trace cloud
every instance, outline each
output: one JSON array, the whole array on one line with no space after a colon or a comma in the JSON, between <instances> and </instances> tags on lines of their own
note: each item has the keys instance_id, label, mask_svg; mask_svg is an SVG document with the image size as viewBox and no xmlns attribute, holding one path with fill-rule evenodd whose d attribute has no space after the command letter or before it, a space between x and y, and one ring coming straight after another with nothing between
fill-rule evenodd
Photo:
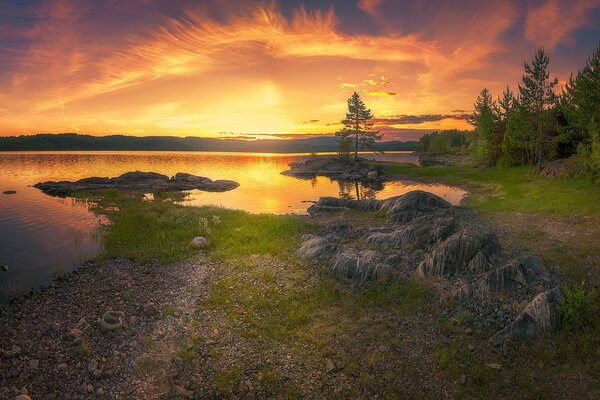
<instances>
[{"instance_id":1,"label":"cloud","mask_svg":"<svg viewBox=\"0 0 600 400\"><path fill-rule=\"evenodd\" d=\"M525 37L536 44L552 49L560 43L574 44L574 40L573 33L578 29L590 23L590 11L600 5L600 0L547 0L544 4L537 8L530 9L527 15L525 26Z\"/></svg>"},{"instance_id":2,"label":"cloud","mask_svg":"<svg viewBox=\"0 0 600 400\"><path fill-rule=\"evenodd\" d=\"M366 94L374 96L395 96L398 94L395 92L389 91L374 90L366 92Z\"/></svg>"},{"instance_id":3,"label":"cloud","mask_svg":"<svg viewBox=\"0 0 600 400\"><path fill-rule=\"evenodd\" d=\"M382 2L382 0L359 0L356 6L366 13L370 15L377 15L377 11Z\"/></svg>"},{"instance_id":4,"label":"cloud","mask_svg":"<svg viewBox=\"0 0 600 400\"><path fill-rule=\"evenodd\" d=\"M440 121L446 119L452 119L459 120L466 119L467 114L454 115L446 114L423 114L421 115L400 115L383 117L374 119L373 122L378 125L404 125L423 124L423 123Z\"/></svg>"},{"instance_id":5,"label":"cloud","mask_svg":"<svg viewBox=\"0 0 600 400\"><path fill-rule=\"evenodd\" d=\"M307 125L314 124L321 121L318 119L310 119L312 120L301 121L297 122L297 124L302 125Z\"/></svg>"}]
</instances>

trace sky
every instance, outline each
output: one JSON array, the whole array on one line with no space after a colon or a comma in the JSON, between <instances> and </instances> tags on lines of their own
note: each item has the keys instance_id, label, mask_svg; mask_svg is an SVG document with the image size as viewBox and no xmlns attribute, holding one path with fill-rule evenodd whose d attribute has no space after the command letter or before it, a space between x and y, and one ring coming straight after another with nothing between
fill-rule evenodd
<instances>
[{"instance_id":1,"label":"sky","mask_svg":"<svg viewBox=\"0 0 600 400\"><path fill-rule=\"evenodd\" d=\"M139 136L164 135L236 138L294 138L335 133L345 114L347 98L356 90L375 116L375 128L384 133L385 140L413 140L434 129L471 129L464 117L472 111L474 99L484 86L499 96L507 84L515 91L522 74L524 61L529 61L535 50L543 46L550 56L550 70L562 86L571 73L576 73L600 43L600 0L471 1L415 0L307 0L303 1L219 0L188 1L182 0L0 0L0 136L42 133L78 132L95 135L122 134Z\"/></svg>"}]
</instances>

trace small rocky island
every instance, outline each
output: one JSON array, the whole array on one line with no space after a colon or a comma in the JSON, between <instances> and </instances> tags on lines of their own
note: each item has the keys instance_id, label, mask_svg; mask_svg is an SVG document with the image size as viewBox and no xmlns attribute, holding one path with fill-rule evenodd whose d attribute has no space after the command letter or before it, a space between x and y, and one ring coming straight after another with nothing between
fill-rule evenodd
<instances>
[{"instance_id":1,"label":"small rocky island","mask_svg":"<svg viewBox=\"0 0 600 400\"><path fill-rule=\"evenodd\" d=\"M332 179L342 181L381 182L384 180L383 173L383 167L370 165L364 159L352 160L347 160L336 157L323 156L325 157L316 157L300 161L293 162L289 164L291 169L281 173L284 175L300 178L312 178L318 176L330 177Z\"/></svg>"},{"instance_id":2,"label":"small rocky island","mask_svg":"<svg viewBox=\"0 0 600 400\"><path fill-rule=\"evenodd\" d=\"M49 195L64 197L77 192L113 189L128 191L144 192L151 191L169 191L198 190L210 192L223 192L232 190L238 187L239 183L229 180L212 180L206 177L198 176L186 173L178 173L171 177L159 173L134 171L136 172L128 172L114 178L102 177L93 177L81 179L77 181L50 181L37 183L34 187Z\"/></svg>"}]
</instances>

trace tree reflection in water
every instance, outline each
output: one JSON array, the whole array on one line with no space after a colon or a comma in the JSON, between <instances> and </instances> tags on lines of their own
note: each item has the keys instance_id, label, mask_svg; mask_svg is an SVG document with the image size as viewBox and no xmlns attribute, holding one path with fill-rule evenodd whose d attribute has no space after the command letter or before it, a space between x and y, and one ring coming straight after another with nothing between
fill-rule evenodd
<instances>
[{"instance_id":1,"label":"tree reflection in water","mask_svg":"<svg viewBox=\"0 0 600 400\"><path fill-rule=\"evenodd\" d=\"M381 191L384 187L381 182L370 182L366 183L357 181L338 181L339 189L339 197L345 199L350 200L354 199L363 200L369 200L376 199L377 196L377 192Z\"/></svg>"}]
</instances>

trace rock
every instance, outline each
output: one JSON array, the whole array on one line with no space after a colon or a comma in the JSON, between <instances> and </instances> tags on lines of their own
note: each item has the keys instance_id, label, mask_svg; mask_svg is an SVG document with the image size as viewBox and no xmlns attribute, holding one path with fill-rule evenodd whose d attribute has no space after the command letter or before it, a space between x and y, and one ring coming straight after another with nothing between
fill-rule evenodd
<instances>
[{"instance_id":1,"label":"rock","mask_svg":"<svg viewBox=\"0 0 600 400\"><path fill-rule=\"evenodd\" d=\"M553 161L549 162L542 167L539 174L546 177L554 178L567 175L571 175L577 172L577 161L574 159L560 159Z\"/></svg>"},{"instance_id":2,"label":"rock","mask_svg":"<svg viewBox=\"0 0 600 400\"><path fill-rule=\"evenodd\" d=\"M97 393L98 396L102 396L104 395L104 391L101 387L99 388L98 388L96 393Z\"/></svg>"},{"instance_id":3,"label":"rock","mask_svg":"<svg viewBox=\"0 0 600 400\"><path fill-rule=\"evenodd\" d=\"M507 326L493 335L489 340L495 345L500 345L505 340L509 338L517 338L521 339L526 338L536 333L544 331L551 331L557 328L559 321L557 306L562 300L562 294L559 288L557 287L541 293L534 297L532 301L524 308L522 313L512 322Z\"/></svg>"},{"instance_id":4,"label":"rock","mask_svg":"<svg viewBox=\"0 0 600 400\"><path fill-rule=\"evenodd\" d=\"M202 248L208 245L208 239L202 236L198 236L194 238L193 238L191 242L192 245L199 248Z\"/></svg>"},{"instance_id":5,"label":"rock","mask_svg":"<svg viewBox=\"0 0 600 400\"><path fill-rule=\"evenodd\" d=\"M70 340L74 343L78 343L81 339L83 332L79 329L75 328L71 328L65 335L65 340Z\"/></svg>"},{"instance_id":6,"label":"rock","mask_svg":"<svg viewBox=\"0 0 600 400\"><path fill-rule=\"evenodd\" d=\"M143 310L144 314L148 316L155 316L160 314L160 312L154 303L150 302L145 304L144 303Z\"/></svg>"},{"instance_id":7,"label":"rock","mask_svg":"<svg viewBox=\"0 0 600 400\"><path fill-rule=\"evenodd\" d=\"M508 264L502 267L494 269L474 282L464 285L456 290L453 294L455 298L477 298L482 300L499 292L505 290L509 290L528 285L532 285L547 282L550 276L539 257L528 255L512 261Z\"/></svg>"},{"instance_id":8,"label":"rock","mask_svg":"<svg viewBox=\"0 0 600 400\"><path fill-rule=\"evenodd\" d=\"M5 272L9 271L9 266L7 265L1 265L0 268L1 271Z\"/></svg>"},{"instance_id":9,"label":"rock","mask_svg":"<svg viewBox=\"0 0 600 400\"><path fill-rule=\"evenodd\" d=\"M57 367L59 370L63 370L67 368L68 367L66 363L59 363L57 366Z\"/></svg>"},{"instance_id":10,"label":"rock","mask_svg":"<svg viewBox=\"0 0 600 400\"><path fill-rule=\"evenodd\" d=\"M59 333L61 329L61 324L57 322L52 322L50 326L51 330L56 333Z\"/></svg>"},{"instance_id":11,"label":"rock","mask_svg":"<svg viewBox=\"0 0 600 400\"><path fill-rule=\"evenodd\" d=\"M446 154L438 155L426 153L421 153L419 156L419 163L424 166L450 166L452 165L466 163L471 161L471 157L466 155L460 155Z\"/></svg>"},{"instance_id":12,"label":"rock","mask_svg":"<svg viewBox=\"0 0 600 400\"><path fill-rule=\"evenodd\" d=\"M38 370L39 368L40 363L39 360L34 359L30 359L32 360L29 360L29 368L32 370Z\"/></svg>"},{"instance_id":13,"label":"rock","mask_svg":"<svg viewBox=\"0 0 600 400\"><path fill-rule=\"evenodd\" d=\"M377 171L370 171L367 173L367 177L372 180L375 180L379 175Z\"/></svg>"},{"instance_id":14,"label":"rock","mask_svg":"<svg viewBox=\"0 0 600 400\"><path fill-rule=\"evenodd\" d=\"M18 356L21 353L22 349L21 347L17 345L13 345L11 349L11 353L12 357Z\"/></svg>"},{"instance_id":15,"label":"rock","mask_svg":"<svg viewBox=\"0 0 600 400\"><path fill-rule=\"evenodd\" d=\"M32 400L30 396L26 395L19 395L15 397L15 400Z\"/></svg>"},{"instance_id":16,"label":"rock","mask_svg":"<svg viewBox=\"0 0 600 400\"><path fill-rule=\"evenodd\" d=\"M379 345L378 347L378 351L384 353L388 352L390 349L391 348L387 345Z\"/></svg>"},{"instance_id":17,"label":"rock","mask_svg":"<svg viewBox=\"0 0 600 400\"><path fill-rule=\"evenodd\" d=\"M50 181L37 183L34 187L38 188L47 194L57 196L66 196L78 191L90 191L112 189L142 192L146 192L154 190L173 190L177 191L190 190L194 189L213 192L222 192L232 190L240 186L237 182L226 180L220 180L214 181L205 177L198 177L190 174L180 173L176 174L173 178L160 174L152 172L144 172L137 171L125 173L115 178L91 177L78 180L73 182L69 181Z\"/></svg>"},{"instance_id":18,"label":"rock","mask_svg":"<svg viewBox=\"0 0 600 400\"><path fill-rule=\"evenodd\" d=\"M303 178L308 178L318 176L326 176L338 180L344 181L367 180L367 175L369 171L369 166L362 158L356 161L352 160L345 160L338 157L322 156L290 163L290 169L281 173L285 175Z\"/></svg>"},{"instance_id":19,"label":"rock","mask_svg":"<svg viewBox=\"0 0 600 400\"><path fill-rule=\"evenodd\" d=\"M101 328L107 331L110 331L118 329L122 327L124 323L124 313L119 311L108 311L104 313L104 314L101 320Z\"/></svg>"},{"instance_id":20,"label":"rock","mask_svg":"<svg viewBox=\"0 0 600 400\"><path fill-rule=\"evenodd\" d=\"M175 392L181 396L188 398L191 398L193 395L194 397L194 392L190 390L188 390L183 387L178 385L174 385L173 388Z\"/></svg>"},{"instance_id":21,"label":"rock","mask_svg":"<svg viewBox=\"0 0 600 400\"><path fill-rule=\"evenodd\" d=\"M8 191L3 191L3 194L8 195L16 194L18 192L15 190L6 190Z\"/></svg>"},{"instance_id":22,"label":"rock","mask_svg":"<svg viewBox=\"0 0 600 400\"><path fill-rule=\"evenodd\" d=\"M26 387L22 387L20 393L22 395L29 395L29 393Z\"/></svg>"},{"instance_id":23,"label":"rock","mask_svg":"<svg viewBox=\"0 0 600 400\"><path fill-rule=\"evenodd\" d=\"M440 209L452 208L451 204L442 198L431 193L419 190L415 190L400 196L393 197L383 201L381 208L387 210L386 214L388 221L399 223L404 223L417 216Z\"/></svg>"},{"instance_id":24,"label":"rock","mask_svg":"<svg viewBox=\"0 0 600 400\"><path fill-rule=\"evenodd\" d=\"M335 254L339 246L328 238L310 235L305 235L303 238L303 242L297 252L298 256L304 260L317 261L332 258Z\"/></svg>"},{"instance_id":25,"label":"rock","mask_svg":"<svg viewBox=\"0 0 600 400\"><path fill-rule=\"evenodd\" d=\"M460 385L464 386L465 385L467 384L467 376L463 374L460 377L459 381Z\"/></svg>"},{"instance_id":26,"label":"rock","mask_svg":"<svg viewBox=\"0 0 600 400\"><path fill-rule=\"evenodd\" d=\"M331 359L327 359L325 363L325 368L327 373L330 373L336 370L336 367L334 363Z\"/></svg>"},{"instance_id":27,"label":"rock","mask_svg":"<svg viewBox=\"0 0 600 400\"><path fill-rule=\"evenodd\" d=\"M348 247L338 252L333 261L332 270L335 275L341 278L355 281L360 283L378 276L389 271L391 267L382 261L382 255L376 251L370 250L366 250L358 251L352 248Z\"/></svg>"},{"instance_id":28,"label":"rock","mask_svg":"<svg viewBox=\"0 0 600 400\"><path fill-rule=\"evenodd\" d=\"M89 363L87 369L89 373L94 373L98 368L98 361L97 361L94 359L92 359Z\"/></svg>"},{"instance_id":29,"label":"rock","mask_svg":"<svg viewBox=\"0 0 600 400\"><path fill-rule=\"evenodd\" d=\"M453 234L430 253L424 261L417 267L417 274L423 277L430 275L443 276L466 271L477 273L486 271L492 268L497 258L500 247L498 241L494 232L480 227L472 226Z\"/></svg>"}]
</instances>

